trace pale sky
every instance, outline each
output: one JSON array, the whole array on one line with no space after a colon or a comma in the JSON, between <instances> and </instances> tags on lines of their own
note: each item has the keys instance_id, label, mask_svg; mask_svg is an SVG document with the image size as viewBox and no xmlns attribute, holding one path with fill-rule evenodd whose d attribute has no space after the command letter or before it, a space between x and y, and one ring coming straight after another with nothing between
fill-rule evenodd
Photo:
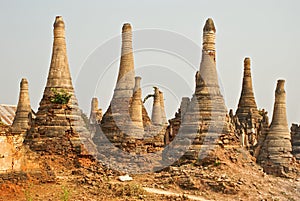
<instances>
[{"instance_id":1,"label":"pale sky","mask_svg":"<svg viewBox=\"0 0 300 201\"><path fill-rule=\"evenodd\" d=\"M165 93L165 103L168 117L171 118L177 110L181 96L191 97L194 89L194 76L199 66L201 58L202 29L207 18L213 18L217 31L216 39L217 47L217 65L227 107L236 110L241 90L244 57L250 57L252 61L252 72L254 91L258 107L268 109L271 120L274 100L274 92L277 79L286 79L286 84L288 119L289 123L300 123L300 91L300 66L298 60L300 52L300 0L253 0L249 1L233 0L208 1L200 0L181 1L177 0L139 0L83 1L75 0L63 1L59 0L47 1L30 0L22 1L0 1L0 22L1 32L0 37L0 89L1 93L0 104L17 104L19 89L19 83L22 77L26 77L29 82L29 89L32 107L37 110L45 86L51 58L53 34L52 36L53 23L56 15L62 15L66 24L66 37L70 68L77 98L82 109L88 114L90 109L90 101L93 96L99 97L100 106L105 112L111 99L117 76L119 61L115 56L120 54L120 43L119 36L123 23L130 22L135 30L133 37L133 45L135 52L136 75L142 75L143 97L150 93L153 85L159 85ZM162 40L157 44L170 44L170 50L166 52L155 50L156 40ZM172 54L172 50L182 52L180 56ZM151 99L146 104L150 110Z\"/></svg>"}]
</instances>

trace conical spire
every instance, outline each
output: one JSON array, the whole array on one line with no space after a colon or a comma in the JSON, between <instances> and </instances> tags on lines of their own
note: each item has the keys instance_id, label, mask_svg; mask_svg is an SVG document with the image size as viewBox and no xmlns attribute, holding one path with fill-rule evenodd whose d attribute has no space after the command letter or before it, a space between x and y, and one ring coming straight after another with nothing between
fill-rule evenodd
<instances>
[{"instance_id":1,"label":"conical spire","mask_svg":"<svg viewBox=\"0 0 300 201\"><path fill-rule=\"evenodd\" d=\"M51 62L46 88L53 88L58 87L67 88L71 88L73 89L70 72L67 54L65 36L65 25L62 17L61 16L57 16L54 23L53 28L54 26L53 34L54 32L54 37Z\"/></svg>"},{"instance_id":2,"label":"conical spire","mask_svg":"<svg viewBox=\"0 0 300 201\"><path fill-rule=\"evenodd\" d=\"M26 136L25 143L28 143L33 150L57 154L65 154L69 153L84 154L92 154L96 152L95 147L90 138L91 136L84 123L81 110L79 109L78 104L73 87L68 63L65 38L65 25L61 16L57 16L54 23L54 37L52 55L52 57L47 82L41 102L34 123L31 128L29 134ZM60 101L56 96L64 97L64 101ZM81 149L83 144L85 145L85 149ZM85 152L86 150L90 153Z\"/></svg>"},{"instance_id":3,"label":"conical spire","mask_svg":"<svg viewBox=\"0 0 300 201\"><path fill-rule=\"evenodd\" d=\"M215 28L213 20L210 18L208 18L203 29L203 51L208 51L213 58L214 61L215 59L215 38L216 28Z\"/></svg>"},{"instance_id":4,"label":"conical spire","mask_svg":"<svg viewBox=\"0 0 300 201\"><path fill-rule=\"evenodd\" d=\"M245 58L244 61L244 74L242 88L241 94L238 105L238 110L237 108L236 114L238 117L240 121L241 121L245 120L247 116L251 109L252 109L252 113L254 118L259 119L257 118L261 118L259 114L258 115L258 111L256 103L254 96L252 84L251 69L251 63L250 58Z\"/></svg>"},{"instance_id":5,"label":"conical spire","mask_svg":"<svg viewBox=\"0 0 300 201\"><path fill-rule=\"evenodd\" d=\"M217 118L217 116L223 116L227 113L227 109L225 105L223 97L220 92L217 69L216 70L215 49L215 35L216 31L213 20L210 18L207 20L203 29L203 40L202 57L200 65L200 69L196 75L196 86L195 97L197 100L199 105L199 109L202 114L202 118L207 115ZM204 97L210 97L208 99Z\"/></svg>"},{"instance_id":6,"label":"conical spire","mask_svg":"<svg viewBox=\"0 0 300 201\"><path fill-rule=\"evenodd\" d=\"M220 91L216 66L215 53L215 36L216 30L212 19L208 19L203 29L203 40L202 57L199 70L196 74L196 88L191 101L186 98L183 108L180 128L178 132L180 137L178 139L184 143L189 142L191 145L185 153L183 158L188 160L192 159L193 160L198 159L202 154L206 155L205 150L213 149L220 136L228 135L233 130L230 130L229 124L226 120L227 110L223 97ZM182 148L187 149L187 146Z\"/></svg>"},{"instance_id":7,"label":"conical spire","mask_svg":"<svg viewBox=\"0 0 300 201\"><path fill-rule=\"evenodd\" d=\"M184 115L187 110L188 106L190 102L190 98L188 97L182 97L181 104L180 105L180 109L181 115Z\"/></svg>"},{"instance_id":8,"label":"conical spire","mask_svg":"<svg viewBox=\"0 0 300 201\"><path fill-rule=\"evenodd\" d=\"M214 23L212 19L213 18L208 18L203 29L203 33L211 32L216 33L216 31Z\"/></svg>"},{"instance_id":9,"label":"conical spire","mask_svg":"<svg viewBox=\"0 0 300 201\"><path fill-rule=\"evenodd\" d=\"M144 128L150 125L151 123L150 119L143 104L141 99L142 93L140 85L141 77L135 77L134 62L132 43L132 28L130 24L127 23L123 25L122 32L122 48L117 82L111 102L109 107L103 116L101 123L101 130L110 141L110 143L113 143L125 150L138 153L140 149L136 149L136 147L142 145L140 143L144 133ZM139 142L135 142L135 140L139 140Z\"/></svg>"},{"instance_id":10,"label":"conical spire","mask_svg":"<svg viewBox=\"0 0 300 201\"><path fill-rule=\"evenodd\" d=\"M142 110L142 93L140 85L141 77L135 77L135 84L133 96L130 111L131 119L134 126L140 127L143 128Z\"/></svg>"},{"instance_id":11,"label":"conical spire","mask_svg":"<svg viewBox=\"0 0 300 201\"><path fill-rule=\"evenodd\" d=\"M290 137L287 119L286 110L286 93L284 88L285 80L278 80L276 89L275 94L275 101L274 105L272 121L270 127L270 132L271 134L272 129L276 128L281 130L289 140L290 138Z\"/></svg>"},{"instance_id":12,"label":"conical spire","mask_svg":"<svg viewBox=\"0 0 300 201\"><path fill-rule=\"evenodd\" d=\"M209 18L206 22L206 23L203 30L203 40L202 57L200 65L200 69L198 73L197 71L196 78L196 93L208 94L216 94L216 95L220 94L219 84L218 80L218 76L216 68L215 51L215 34L216 30L213 22L211 18Z\"/></svg>"},{"instance_id":13,"label":"conical spire","mask_svg":"<svg viewBox=\"0 0 300 201\"><path fill-rule=\"evenodd\" d=\"M153 124L155 125L159 125L162 124L162 115L161 111L162 113L160 102L160 98L159 89L156 87L154 87L154 97L153 104L152 115L151 119Z\"/></svg>"},{"instance_id":14,"label":"conical spire","mask_svg":"<svg viewBox=\"0 0 300 201\"><path fill-rule=\"evenodd\" d=\"M160 99L161 112L162 118L161 116L162 124L168 124L167 118L166 115L164 100L164 97L163 92L159 91Z\"/></svg>"},{"instance_id":15,"label":"conical spire","mask_svg":"<svg viewBox=\"0 0 300 201\"><path fill-rule=\"evenodd\" d=\"M115 90L114 97L118 98L119 97L131 97L133 93L133 89L135 84L135 80L134 61L132 43L132 28L130 24L129 23L125 23L122 28L122 42L121 57L119 71L117 82Z\"/></svg>"},{"instance_id":16,"label":"conical spire","mask_svg":"<svg viewBox=\"0 0 300 201\"><path fill-rule=\"evenodd\" d=\"M45 109L49 109L43 107L48 107L51 97L53 97L53 91L61 92L62 90L66 93L71 94L71 100L69 101L69 105L71 104L78 108L78 104L74 92L69 66L66 47L65 34L65 24L61 16L56 16L55 21L53 25L53 34L54 36L53 41L52 56L48 75L47 82L44 92L44 95L40 103L40 107L38 112Z\"/></svg>"},{"instance_id":17,"label":"conical spire","mask_svg":"<svg viewBox=\"0 0 300 201\"><path fill-rule=\"evenodd\" d=\"M94 97L91 102L91 106L90 119L89 117L90 124L96 124L100 122L102 118L102 110L98 108L98 98Z\"/></svg>"},{"instance_id":18,"label":"conical spire","mask_svg":"<svg viewBox=\"0 0 300 201\"><path fill-rule=\"evenodd\" d=\"M59 92L62 90L70 94L71 98L70 102L78 107L77 99L74 94L74 90L71 77L68 60L67 52L66 48L65 31L65 24L63 20L62 16L56 16L55 21L53 25L53 39L52 56L48 75L47 82L44 92L44 95L41 101L39 110L43 110L43 107L48 107L49 100L53 94L53 89Z\"/></svg>"},{"instance_id":19,"label":"conical spire","mask_svg":"<svg viewBox=\"0 0 300 201\"><path fill-rule=\"evenodd\" d=\"M209 18L206 22L206 23L203 30L204 30L203 35L203 42L202 57L200 65L200 70L197 72L196 77L196 95L199 96L217 96L221 98L223 103L221 104L224 105L224 101L220 91L216 66L215 55L215 34L216 30L214 26L214 24L211 18Z\"/></svg>"},{"instance_id":20,"label":"conical spire","mask_svg":"<svg viewBox=\"0 0 300 201\"><path fill-rule=\"evenodd\" d=\"M91 105L91 109L89 121L90 121L90 124L96 124L97 122L97 116L98 104L98 100L95 96L93 99L92 97Z\"/></svg>"},{"instance_id":21,"label":"conical spire","mask_svg":"<svg viewBox=\"0 0 300 201\"><path fill-rule=\"evenodd\" d=\"M273 114L272 122L259 156L258 157L258 162L262 164L266 172L270 172L270 163L278 167L288 167L292 157L291 150L292 152L291 139L291 135L289 131L286 113L286 93L284 88L285 80L278 80L276 89L275 94L275 100Z\"/></svg>"},{"instance_id":22,"label":"conical spire","mask_svg":"<svg viewBox=\"0 0 300 201\"><path fill-rule=\"evenodd\" d=\"M135 76L133 55L132 44L132 29L130 24L127 23L122 26L122 47L121 54L120 63L117 82L115 87L114 94L109 107L105 114L104 113L102 124L101 124L103 132L108 135L110 134L114 135L116 127L126 134L131 134L130 126L132 122L131 113L130 109L132 109L131 104L133 100L133 96L135 84ZM136 96L139 96L139 90L137 90ZM139 87L139 83L137 82L135 87ZM137 80L141 80L138 77Z\"/></svg>"},{"instance_id":23,"label":"conical spire","mask_svg":"<svg viewBox=\"0 0 300 201\"><path fill-rule=\"evenodd\" d=\"M22 79L20 83L20 90L19 99L17 107L16 113L12 126L12 132L15 133L20 133L27 130L30 126L31 116L31 111L30 100L28 90L28 83L27 79L23 78Z\"/></svg>"}]
</instances>

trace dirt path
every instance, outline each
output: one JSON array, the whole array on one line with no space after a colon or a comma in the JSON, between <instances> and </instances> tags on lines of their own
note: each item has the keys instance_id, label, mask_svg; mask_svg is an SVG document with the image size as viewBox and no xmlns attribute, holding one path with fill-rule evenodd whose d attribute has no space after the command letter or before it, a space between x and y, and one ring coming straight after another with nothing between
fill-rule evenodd
<instances>
[{"instance_id":1,"label":"dirt path","mask_svg":"<svg viewBox=\"0 0 300 201\"><path fill-rule=\"evenodd\" d=\"M170 191L161 190L161 189L152 188L144 187L143 189L148 192L151 193L164 195L175 196L182 196L183 194ZM184 196L185 196L190 199L194 200L203 201L208 201L208 200L202 197L191 195L184 194Z\"/></svg>"}]
</instances>

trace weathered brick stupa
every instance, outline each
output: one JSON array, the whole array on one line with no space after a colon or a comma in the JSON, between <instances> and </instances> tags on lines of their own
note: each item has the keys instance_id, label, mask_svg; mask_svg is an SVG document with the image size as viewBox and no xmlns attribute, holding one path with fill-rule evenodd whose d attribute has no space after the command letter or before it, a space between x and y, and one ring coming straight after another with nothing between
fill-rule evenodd
<instances>
[{"instance_id":1,"label":"weathered brick stupa","mask_svg":"<svg viewBox=\"0 0 300 201\"><path fill-rule=\"evenodd\" d=\"M252 110L252 117L257 121L262 118L261 117L258 112L257 106L254 95L252 84L251 67L251 63L250 58L245 58L244 61L244 73L242 87L241 95L240 97L236 114L238 117L240 122L244 122L247 121L247 117L250 111Z\"/></svg>"},{"instance_id":2,"label":"weathered brick stupa","mask_svg":"<svg viewBox=\"0 0 300 201\"><path fill-rule=\"evenodd\" d=\"M212 19L208 19L203 29L203 40L202 59L200 65L200 69L196 74L196 87L195 92L191 100L188 104L186 111L182 117L181 124L179 131L173 142L175 146L174 150L179 144L178 151L182 148L188 148L183 158L184 159L188 159L195 160L206 154L206 150L213 149L215 144L220 143L220 137L227 137L230 133L234 135L229 128L229 122L226 117L227 115L227 109L225 105L223 97L220 91L216 66L215 34L216 30ZM227 139L224 144L229 143ZM169 146L173 146L171 142Z\"/></svg>"},{"instance_id":3,"label":"weathered brick stupa","mask_svg":"<svg viewBox=\"0 0 300 201\"><path fill-rule=\"evenodd\" d=\"M1 147L6 148L11 147L5 151L9 150L7 156L8 156L8 160L13 161L8 165L13 164L11 170L14 171L21 171L21 167L24 168L26 161L31 157L28 155L23 155L28 151L23 145L24 137L29 129L31 124L32 116L32 110L30 104L29 94L28 89L28 83L27 79L23 78L20 83L20 89L19 98L17 106L16 114L11 127L11 131L6 133L6 142L8 143L3 143Z\"/></svg>"},{"instance_id":4,"label":"weathered brick stupa","mask_svg":"<svg viewBox=\"0 0 300 201\"><path fill-rule=\"evenodd\" d=\"M159 91L160 99L161 112L162 118L161 116L162 120L162 124L164 125L168 125L168 120L167 120L165 107L164 100L164 95L162 91Z\"/></svg>"},{"instance_id":5,"label":"weathered brick stupa","mask_svg":"<svg viewBox=\"0 0 300 201\"><path fill-rule=\"evenodd\" d=\"M134 60L132 44L132 29L130 23L125 23L122 28L122 41L121 56L118 76L117 81L112 100L108 109L103 116L101 123L101 128L109 140L117 145L125 142L125 138L130 138L134 139L141 138L144 134L144 125L150 125L150 119L143 105L139 103L141 98L140 84L141 78L139 77L135 78Z\"/></svg>"},{"instance_id":6,"label":"weathered brick stupa","mask_svg":"<svg viewBox=\"0 0 300 201\"><path fill-rule=\"evenodd\" d=\"M169 124L167 128L167 130L165 134L165 144L167 145L172 141L173 141L175 137L178 133L180 128L181 122L181 120L185 113L187 109L188 105L190 101L190 98L188 97L182 97L182 98L179 109L178 110L175 114L175 117L169 120Z\"/></svg>"},{"instance_id":7,"label":"weathered brick stupa","mask_svg":"<svg viewBox=\"0 0 300 201\"><path fill-rule=\"evenodd\" d=\"M258 163L264 168L264 171L271 174L280 175L284 174L288 170L292 160L292 156L291 135L289 131L287 119L286 114L286 93L284 88L285 80L278 80L276 89L275 94L275 100L272 120L269 131L264 142L257 159Z\"/></svg>"},{"instance_id":8,"label":"weathered brick stupa","mask_svg":"<svg viewBox=\"0 0 300 201\"><path fill-rule=\"evenodd\" d=\"M96 132L93 140L97 146L98 150L98 156L97 158L112 168L129 173L139 173L152 171L155 166L159 166L160 155L155 153L161 151L164 145L164 137L166 125L161 125L162 113L160 110L159 123L151 121L142 101L141 77L135 76L133 51L132 44L132 29L130 24L127 23L122 26L122 43L120 63L117 81L112 99L109 107L103 116L100 125L96 127ZM159 92L156 96L159 98ZM161 106L160 99L158 100Z\"/></svg>"},{"instance_id":9,"label":"weathered brick stupa","mask_svg":"<svg viewBox=\"0 0 300 201\"><path fill-rule=\"evenodd\" d=\"M160 94L159 90L156 86L154 89L153 107L152 111L152 115L151 119L153 124L156 125L161 125L163 122L163 116L162 112L163 112L161 107Z\"/></svg>"},{"instance_id":10,"label":"weathered brick stupa","mask_svg":"<svg viewBox=\"0 0 300 201\"><path fill-rule=\"evenodd\" d=\"M25 143L29 145L32 150L45 153L56 154L66 154L70 153L83 154L94 154L96 151L95 147L90 138L90 134L87 129L81 115L82 113L78 106L78 104L72 83L69 67L66 48L65 33L65 24L61 16L57 16L54 23L54 37L52 55L52 57L47 82L41 102L35 119L28 135L26 136Z\"/></svg>"},{"instance_id":11,"label":"weathered brick stupa","mask_svg":"<svg viewBox=\"0 0 300 201\"><path fill-rule=\"evenodd\" d=\"M0 159L1 157L0 164L0 173L16 171L21 171L21 168L24 167L25 157L27 157L23 155L25 152L23 146L24 135L29 127L30 120L29 119L31 114L31 110L28 91L28 84L27 79L23 78L20 83L20 88L19 99L18 103L15 117L12 124L11 129L6 129L8 130L3 129L0 135Z\"/></svg>"},{"instance_id":12,"label":"weathered brick stupa","mask_svg":"<svg viewBox=\"0 0 300 201\"><path fill-rule=\"evenodd\" d=\"M296 124L292 124L291 130L292 146L292 153L298 161L299 159L300 161L300 126Z\"/></svg>"},{"instance_id":13,"label":"weathered brick stupa","mask_svg":"<svg viewBox=\"0 0 300 201\"><path fill-rule=\"evenodd\" d=\"M91 104L91 108L89 120L90 124L97 124L101 122L102 118L102 109L99 109L99 103L97 98L95 97L93 98L92 99Z\"/></svg>"},{"instance_id":14,"label":"weathered brick stupa","mask_svg":"<svg viewBox=\"0 0 300 201\"><path fill-rule=\"evenodd\" d=\"M23 78L20 83L20 88L19 99L17 107L16 113L12 126L12 134L25 134L26 132L30 127L32 116L32 110L31 108L29 95L28 88L28 83L27 79Z\"/></svg>"},{"instance_id":15,"label":"weathered brick stupa","mask_svg":"<svg viewBox=\"0 0 300 201\"><path fill-rule=\"evenodd\" d=\"M132 43L132 29L130 24L127 23L122 26L122 43L120 65L117 81L112 100L108 109L103 116L101 123L101 130L109 140L109 141L122 150L135 153L146 153L151 149L148 149L148 145L152 144L158 140L161 141L159 147L163 146L163 136L154 140L153 136L149 139L143 140L153 134L151 131L153 127L152 124L157 122L151 121L142 102L141 77L135 77L134 62ZM161 118L161 112L160 114L160 120Z\"/></svg>"},{"instance_id":16,"label":"weathered brick stupa","mask_svg":"<svg viewBox=\"0 0 300 201\"><path fill-rule=\"evenodd\" d=\"M244 73L243 77L242 88L237 110L234 117L231 113L230 116L235 126L236 131L239 136L241 146L248 148L251 153L255 155L255 148L260 148L260 142L258 146L258 138L260 137L264 138L263 133L266 133L263 130L262 120L263 116L259 114L259 113L255 99L252 84L251 67L251 63L250 58L244 58ZM267 114L262 114L265 115Z\"/></svg>"},{"instance_id":17,"label":"weathered brick stupa","mask_svg":"<svg viewBox=\"0 0 300 201\"><path fill-rule=\"evenodd\" d=\"M143 110L142 97L141 82L141 77L135 77L135 85L133 91L133 95L130 108L129 109L131 120L134 125L142 130L144 129L143 124Z\"/></svg>"},{"instance_id":18,"label":"weathered brick stupa","mask_svg":"<svg viewBox=\"0 0 300 201\"><path fill-rule=\"evenodd\" d=\"M32 111L30 105L29 95L28 90L28 82L24 77L20 83L20 90L16 113L11 127L4 125L0 124L0 180L5 181L5 180L10 182L13 181L26 179L30 176L31 179L38 178L45 179L49 179L48 176L42 176L42 173L45 173L40 162L39 158L36 153L30 150L27 146L23 146L24 137L26 134L30 126L32 116Z\"/></svg>"}]
</instances>

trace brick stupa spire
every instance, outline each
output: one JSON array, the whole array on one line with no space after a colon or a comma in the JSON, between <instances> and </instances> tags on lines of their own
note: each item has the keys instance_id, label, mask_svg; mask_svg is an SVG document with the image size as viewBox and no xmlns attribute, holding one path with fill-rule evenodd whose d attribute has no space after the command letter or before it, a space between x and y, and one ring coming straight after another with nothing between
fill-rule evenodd
<instances>
[{"instance_id":1,"label":"brick stupa spire","mask_svg":"<svg viewBox=\"0 0 300 201\"><path fill-rule=\"evenodd\" d=\"M291 139L292 147L292 153L295 157L296 159L300 161L300 126L296 124L292 124L291 129L291 135L292 141Z\"/></svg>"},{"instance_id":2,"label":"brick stupa spire","mask_svg":"<svg viewBox=\"0 0 300 201\"><path fill-rule=\"evenodd\" d=\"M153 124L156 125L161 125L162 123L162 113L160 97L159 89L156 87L154 87L154 95L153 104L152 115L151 119Z\"/></svg>"},{"instance_id":3,"label":"brick stupa spire","mask_svg":"<svg viewBox=\"0 0 300 201\"><path fill-rule=\"evenodd\" d=\"M61 16L57 16L54 23L54 37L51 62L47 82L41 102L34 122L29 133L25 139L25 143L29 144L31 149L38 151L55 154L64 154L68 153L85 154L95 154L95 148L90 138L90 133L86 128L82 116L81 118L82 113L78 106L78 104L72 83L69 67L66 48L65 33L65 24ZM59 100L58 96L64 96L65 101Z\"/></svg>"},{"instance_id":4,"label":"brick stupa spire","mask_svg":"<svg viewBox=\"0 0 300 201\"><path fill-rule=\"evenodd\" d=\"M30 127L31 115L32 115L30 101L28 89L28 83L27 79L23 78L22 79L20 83L20 90L19 99L17 107L16 113L12 126L12 133L15 134L19 133L20 134L25 134L22 132L24 132Z\"/></svg>"},{"instance_id":5,"label":"brick stupa spire","mask_svg":"<svg viewBox=\"0 0 300 201\"><path fill-rule=\"evenodd\" d=\"M140 84L141 80L141 77L135 77L135 84L132 101L130 109L130 114L132 122L134 125L142 129L143 129L143 120L142 115L143 117L142 111L143 107L141 106L143 105L142 100L142 92Z\"/></svg>"},{"instance_id":6,"label":"brick stupa spire","mask_svg":"<svg viewBox=\"0 0 300 201\"><path fill-rule=\"evenodd\" d=\"M151 124L150 118L149 118L141 99L142 95L141 94L140 82L141 78L139 77L135 77L134 60L132 44L132 28L129 23L125 23L122 28L122 42L120 63L117 81L112 100L108 109L103 116L101 123L101 128L103 132L110 141L117 144L126 143L128 139L128 141L132 141L133 138L139 138L143 136L145 127ZM131 151L135 151L134 147Z\"/></svg>"},{"instance_id":7,"label":"brick stupa spire","mask_svg":"<svg viewBox=\"0 0 300 201\"><path fill-rule=\"evenodd\" d=\"M90 116L89 118L90 124L96 124L100 123L100 122L102 118L102 109L97 108L99 107L98 105L99 103L97 98L95 96L93 99L92 97L91 106Z\"/></svg>"},{"instance_id":8,"label":"brick stupa spire","mask_svg":"<svg viewBox=\"0 0 300 201\"><path fill-rule=\"evenodd\" d=\"M216 30L214 24L214 23L210 17L206 22L206 23L203 29L203 40L202 59L200 65L200 69L197 74L196 81L196 94L203 96L204 95L214 95L221 96L220 91L218 80L218 77L216 67L216 60L215 55L216 57L215 44L215 36ZM224 103L223 96L222 99L222 105L225 106Z\"/></svg>"},{"instance_id":9,"label":"brick stupa spire","mask_svg":"<svg viewBox=\"0 0 300 201\"><path fill-rule=\"evenodd\" d=\"M162 120L162 124L163 124L167 125L168 123L168 121L166 115L165 106L164 99L164 95L162 91L159 91L160 99L161 113L162 117L161 115Z\"/></svg>"},{"instance_id":10,"label":"brick stupa spire","mask_svg":"<svg viewBox=\"0 0 300 201\"><path fill-rule=\"evenodd\" d=\"M218 80L218 76L216 66L216 61L215 57L216 53L215 48L215 35L216 31L213 20L210 17L206 22L206 23L203 29L203 40L202 59L200 65L200 69L196 75L196 88L195 93L193 99L197 99L197 103L199 106L199 110L194 112L198 113L201 120L207 121L208 124L220 124L220 126L225 125L225 118L227 111L222 94L221 94ZM219 130L222 132L222 129Z\"/></svg>"},{"instance_id":11,"label":"brick stupa spire","mask_svg":"<svg viewBox=\"0 0 300 201\"><path fill-rule=\"evenodd\" d=\"M251 109L252 109L252 115L256 120L261 119L261 117L258 112L257 106L254 95L253 90L252 84L251 69L251 63L250 58L245 58L244 61L244 74L242 88L241 94L238 105L238 110L237 108L236 114L238 117L240 121L245 121Z\"/></svg>"},{"instance_id":12,"label":"brick stupa spire","mask_svg":"<svg viewBox=\"0 0 300 201\"><path fill-rule=\"evenodd\" d=\"M216 31L213 20L209 18L206 22L203 31L203 41L202 58L199 71L196 74L196 87L195 92L191 100L187 104L186 110L181 118L181 124L178 133L178 140L182 141L179 145L183 148L184 158L190 160L194 160L202 157L201 154L207 155L205 151L213 148L219 138L230 133L229 124L226 120L227 109L225 105L223 97L220 91L216 66L215 35ZM183 142L185 146L181 146Z\"/></svg>"},{"instance_id":13,"label":"brick stupa spire","mask_svg":"<svg viewBox=\"0 0 300 201\"><path fill-rule=\"evenodd\" d=\"M125 23L122 28L122 40L121 57L120 61L119 72L115 89L114 96L115 98L124 97L132 97L135 84L135 78L134 61L132 43L132 28L130 24L129 23Z\"/></svg>"},{"instance_id":14,"label":"brick stupa spire","mask_svg":"<svg viewBox=\"0 0 300 201\"><path fill-rule=\"evenodd\" d=\"M292 154L291 135L289 131L286 112L286 93L284 88L285 80L278 80L276 89L275 94L275 100L272 120L269 131L267 134L266 138L261 149L257 160L262 166L266 172L273 174L280 175L286 170L284 169L289 167L292 160Z\"/></svg>"}]
</instances>

